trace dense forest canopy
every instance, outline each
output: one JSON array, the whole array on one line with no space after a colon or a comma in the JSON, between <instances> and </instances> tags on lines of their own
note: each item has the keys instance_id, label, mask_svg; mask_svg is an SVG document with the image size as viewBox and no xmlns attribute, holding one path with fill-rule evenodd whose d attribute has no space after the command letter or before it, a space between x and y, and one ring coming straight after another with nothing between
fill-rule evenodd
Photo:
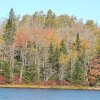
<instances>
[{"instance_id":1,"label":"dense forest canopy","mask_svg":"<svg viewBox=\"0 0 100 100\"><path fill-rule=\"evenodd\" d=\"M47 14L42 13L44 11L36 12L32 15L24 15L21 19L20 17L15 15L13 8L11 8L8 18L3 20L0 20L0 84L12 83L15 84L22 83L26 83L47 82L53 84L54 81L56 85L57 84L60 85L60 83L69 84L91 85L100 85L100 27L96 24L95 24L93 20L89 20L85 23L84 24L82 20L78 20L76 17L72 16L68 16L67 14L63 14L59 16L55 16L57 15L53 12L54 11L48 10Z\"/></svg>"}]
</instances>

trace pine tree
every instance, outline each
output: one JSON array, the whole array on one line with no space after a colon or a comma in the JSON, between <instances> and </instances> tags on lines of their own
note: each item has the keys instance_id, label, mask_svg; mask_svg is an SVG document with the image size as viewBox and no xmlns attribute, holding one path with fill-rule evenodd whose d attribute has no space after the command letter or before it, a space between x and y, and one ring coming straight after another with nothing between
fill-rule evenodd
<instances>
[{"instance_id":1,"label":"pine tree","mask_svg":"<svg viewBox=\"0 0 100 100\"><path fill-rule=\"evenodd\" d=\"M67 68L66 73L65 80L70 81L71 81L71 60L70 58L67 64Z\"/></svg>"},{"instance_id":2,"label":"pine tree","mask_svg":"<svg viewBox=\"0 0 100 100\"><path fill-rule=\"evenodd\" d=\"M70 61L67 62L69 63L67 63L66 58L63 58L61 59L65 59L66 62L62 63L64 64L60 64L60 70L65 74L67 75L63 75L63 79L68 80L66 81L70 80L70 70L71 72L70 65ZM66 57L67 57L68 52L67 51L66 45L63 39L62 40L60 46L60 57L62 54ZM67 67L65 69L67 70L63 70L64 67Z\"/></svg>"},{"instance_id":3,"label":"pine tree","mask_svg":"<svg viewBox=\"0 0 100 100\"><path fill-rule=\"evenodd\" d=\"M49 61L52 65L53 67L54 63L54 47L51 41L49 49Z\"/></svg>"},{"instance_id":4,"label":"pine tree","mask_svg":"<svg viewBox=\"0 0 100 100\"><path fill-rule=\"evenodd\" d=\"M56 71L56 66L58 63L60 55L60 51L58 47L54 48L54 44L53 46L52 41L49 48L49 61L51 64L53 69L54 68Z\"/></svg>"},{"instance_id":5,"label":"pine tree","mask_svg":"<svg viewBox=\"0 0 100 100\"><path fill-rule=\"evenodd\" d=\"M47 13L47 16L45 22L45 26L51 28L52 27L56 27L56 17L54 13L49 9Z\"/></svg>"},{"instance_id":6,"label":"pine tree","mask_svg":"<svg viewBox=\"0 0 100 100\"><path fill-rule=\"evenodd\" d=\"M13 9L12 7L9 14L9 18L8 18L6 26L4 32L5 32L4 36L5 44L5 52L6 50L9 56L9 59L7 59L7 63L8 62L10 66L9 65L10 69L9 67L10 71L10 81L14 82L13 81L14 67L14 47L15 47L13 42L14 40L14 36L16 32L16 20Z\"/></svg>"},{"instance_id":7,"label":"pine tree","mask_svg":"<svg viewBox=\"0 0 100 100\"><path fill-rule=\"evenodd\" d=\"M66 45L63 39L61 42L60 50L63 54L67 54L67 50Z\"/></svg>"},{"instance_id":8,"label":"pine tree","mask_svg":"<svg viewBox=\"0 0 100 100\"><path fill-rule=\"evenodd\" d=\"M78 55L77 56L77 57L74 68L72 74L72 82L76 83L74 84L79 84L83 83L84 79L84 75L83 64L82 56L81 52L82 54L81 49L80 40L79 35L77 32L76 41L75 47Z\"/></svg>"},{"instance_id":9,"label":"pine tree","mask_svg":"<svg viewBox=\"0 0 100 100\"><path fill-rule=\"evenodd\" d=\"M59 78L59 63L60 51L58 47L55 48L53 44L52 45L52 41L49 48L49 62L51 63L52 67L53 76L51 76L52 78L50 79L58 80Z\"/></svg>"},{"instance_id":10,"label":"pine tree","mask_svg":"<svg viewBox=\"0 0 100 100\"><path fill-rule=\"evenodd\" d=\"M77 32L76 41L76 51L79 52L80 52L80 43L79 34Z\"/></svg>"},{"instance_id":11,"label":"pine tree","mask_svg":"<svg viewBox=\"0 0 100 100\"><path fill-rule=\"evenodd\" d=\"M58 47L57 46L54 53L55 63L59 63L58 62L60 55L60 51Z\"/></svg>"},{"instance_id":12,"label":"pine tree","mask_svg":"<svg viewBox=\"0 0 100 100\"><path fill-rule=\"evenodd\" d=\"M80 59L79 57L76 61L74 69L72 75L72 82L76 84L82 84L84 81L84 73Z\"/></svg>"},{"instance_id":13,"label":"pine tree","mask_svg":"<svg viewBox=\"0 0 100 100\"><path fill-rule=\"evenodd\" d=\"M6 43L12 43L12 41L13 41L16 30L16 20L13 9L12 7L9 14L9 17L7 21L7 23L5 29L4 40L5 38Z\"/></svg>"},{"instance_id":14,"label":"pine tree","mask_svg":"<svg viewBox=\"0 0 100 100\"><path fill-rule=\"evenodd\" d=\"M57 80L59 80L59 66L60 68L59 63L60 51L58 47L56 47L54 53L54 69L55 75Z\"/></svg>"}]
</instances>

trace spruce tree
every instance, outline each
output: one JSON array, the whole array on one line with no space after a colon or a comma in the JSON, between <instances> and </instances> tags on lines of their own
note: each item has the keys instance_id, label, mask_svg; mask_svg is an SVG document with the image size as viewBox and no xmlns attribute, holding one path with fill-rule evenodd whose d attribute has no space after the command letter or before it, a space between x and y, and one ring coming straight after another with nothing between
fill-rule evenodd
<instances>
[{"instance_id":1,"label":"spruce tree","mask_svg":"<svg viewBox=\"0 0 100 100\"><path fill-rule=\"evenodd\" d=\"M61 42L60 50L63 54L67 54L67 50L66 45L63 39Z\"/></svg>"},{"instance_id":2,"label":"spruce tree","mask_svg":"<svg viewBox=\"0 0 100 100\"><path fill-rule=\"evenodd\" d=\"M51 63L52 67L53 76L52 74L51 79L56 80L60 79L59 78L59 63L60 51L58 47L54 47L54 45L52 43L52 41L49 48L49 63Z\"/></svg>"},{"instance_id":3,"label":"spruce tree","mask_svg":"<svg viewBox=\"0 0 100 100\"><path fill-rule=\"evenodd\" d=\"M67 63L67 68L66 73L65 80L70 81L71 81L71 59L69 59L69 61Z\"/></svg>"},{"instance_id":4,"label":"spruce tree","mask_svg":"<svg viewBox=\"0 0 100 100\"><path fill-rule=\"evenodd\" d=\"M59 63L60 51L58 47L56 47L54 53L54 70L55 74L56 78L55 76L56 80L59 80L59 70L60 68Z\"/></svg>"},{"instance_id":5,"label":"spruce tree","mask_svg":"<svg viewBox=\"0 0 100 100\"><path fill-rule=\"evenodd\" d=\"M66 67L64 64L61 66L65 66L66 68L65 74L66 74L64 78L66 79L64 80L70 81L71 74L70 76L71 70L71 61L69 59L68 64L66 61L65 65L66 63ZM63 39L62 40L60 46L60 55L62 53L67 57L68 52L67 51L66 45ZM64 69L61 67L60 65L60 69Z\"/></svg>"},{"instance_id":6,"label":"spruce tree","mask_svg":"<svg viewBox=\"0 0 100 100\"><path fill-rule=\"evenodd\" d=\"M77 52L77 57L74 68L72 74L72 82L76 84L82 84L84 80L84 72L83 67L82 56L81 52L82 54L81 49L81 48L79 35L77 32L76 41L75 47Z\"/></svg>"},{"instance_id":7,"label":"spruce tree","mask_svg":"<svg viewBox=\"0 0 100 100\"><path fill-rule=\"evenodd\" d=\"M79 34L77 32L76 41L76 51L79 52L80 52L80 43Z\"/></svg>"},{"instance_id":8,"label":"spruce tree","mask_svg":"<svg viewBox=\"0 0 100 100\"><path fill-rule=\"evenodd\" d=\"M72 75L72 82L76 84L82 84L84 81L84 71L82 67L82 65L80 59L81 58L77 58L76 63L75 61L75 65Z\"/></svg>"},{"instance_id":9,"label":"spruce tree","mask_svg":"<svg viewBox=\"0 0 100 100\"><path fill-rule=\"evenodd\" d=\"M52 27L56 27L56 17L54 13L49 9L47 13L47 16L45 22L45 26L51 28Z\"/></svg>"},{"instance_id":10,"label":"spruce tree","mask_svg":"<svg viewBox=\"0 0 100 100\"><path fill-rule=\"evenodd\" d=\"M50 62L53 67L54 64L54 47L51 41L49 49L49 64Z\"/></svg>"},{"instance_id":11,"label":"spruce tree","mask_svg":"<svg viewBox=\"0 0 100 100\"><path fill-rule=\"evenodd\" d=\"M7 21L7 24L6 24L4 38L6 43L12 43L12 41L13 41L16 30L16 20L13 9L12 7L9 14L9 17Z\"/></svg>"}]
</instances>

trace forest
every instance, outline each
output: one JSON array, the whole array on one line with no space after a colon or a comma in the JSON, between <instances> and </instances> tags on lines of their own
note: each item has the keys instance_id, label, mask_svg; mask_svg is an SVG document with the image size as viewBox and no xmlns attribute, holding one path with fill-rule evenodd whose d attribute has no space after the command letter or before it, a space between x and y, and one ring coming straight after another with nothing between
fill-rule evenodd
<instances>
[{"instance_id":1,"label":"forest","mask_svg":"<svg viewBox=\"0 0 100 100\"><path fill-rule=\"evenodd\" d=\"M78 19L74 16L69 16L68 14L64 14L57 16L53 11L49 9L46 14L42 11L36 12L31 15L27 14L22 16L16 16L14 11L12 7L9 13L8 11L9 15L6 18L0 19L0 84L29 84L50 85L77 85L96 86L100 86L100 26L92 20L88 20L84 23L82 19Z\"/></svg>"}]
</instances>

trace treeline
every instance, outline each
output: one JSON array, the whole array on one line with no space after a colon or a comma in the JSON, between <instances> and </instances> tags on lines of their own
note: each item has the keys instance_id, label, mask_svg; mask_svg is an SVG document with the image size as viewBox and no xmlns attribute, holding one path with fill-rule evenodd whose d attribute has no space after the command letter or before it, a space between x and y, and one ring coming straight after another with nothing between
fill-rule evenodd
<instances>
[{"instance_id":1,"label":"treeline","mask_svg":"<svg viewBox=\"0 0 100 100\"><path fill-rule=\"evenodd\" d=\"M91 85L100 85L100 27L91 20L88 20L85 24L80 20L73 16L63 15L57 16L50 10L48 10L47 14L42 13L44 11L36 12L32 15L24 15L21 19L20 16L15 16L13 9L11 8L9 15L6 19L0 21L0 84L9 83L17 84L18 83L29 83L40 82L57 81L66 82L70 84Z\"/></svg>"}]
</instances>

